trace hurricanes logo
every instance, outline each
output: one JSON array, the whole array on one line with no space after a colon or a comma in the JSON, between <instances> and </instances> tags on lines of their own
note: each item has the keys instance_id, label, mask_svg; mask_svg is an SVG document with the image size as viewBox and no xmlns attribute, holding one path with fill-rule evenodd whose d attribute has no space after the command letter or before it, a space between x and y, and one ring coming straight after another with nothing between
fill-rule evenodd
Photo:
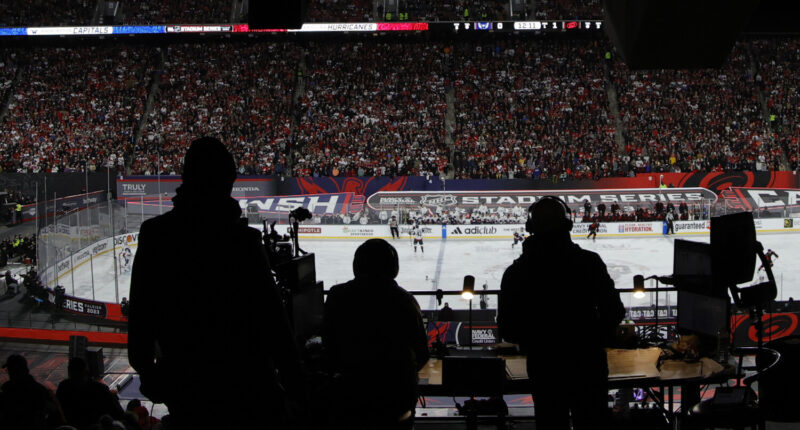
<instances>
[{"instance_id":1,"label":"hurricanes logo","mask_svg":"<svg viewBox=\"0 0 800 430\"><path fill-rule=\"evenodd\" d=\"M798 315L791 313L781 313L783 314L764 315L761 320L765 323L762 334L764 339L776 339L794 334L798 327ZM754 342L758 342L758 334L755 326L751 326L748 331L748 338Z\"/></svg>"}]
</instances>

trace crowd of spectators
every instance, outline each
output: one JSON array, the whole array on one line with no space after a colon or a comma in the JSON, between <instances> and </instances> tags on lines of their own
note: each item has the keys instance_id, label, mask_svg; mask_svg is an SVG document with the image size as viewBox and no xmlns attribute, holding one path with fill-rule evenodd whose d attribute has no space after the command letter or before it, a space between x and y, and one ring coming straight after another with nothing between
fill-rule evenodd
<instances>
[{"instance_id":1,"label":"crowd of spectators","mask_svg":"<svg viewBox=\"0 0 800 430\"><path fill-rule=\"evenodd\" d=\"M401 216L397 211L383 211L369 210L365 214L370 224L387 224L391 215L410 223L429 225L454 224L525 224L527 217L527 208L523 206L489 206L482 204L471 206L426 207L404 210ZM657 202L652 204L636 205L612 203L602 203L596 206L581 204L571 204L573 222L585 222L660 221L665 219L667 213L673 212L675 220L708 219L708 206L703 203L691 202L667 203ZM327 215L313 219L314 224L348 224L356 222L352 217L336 215Z\"/></svg>"},{"instance_id":2,"label":"crowd of spectators","mask_svg":"<svg viewBox=\"0 0 800 430\"><path fill-rule=\"evenodd\" d=\"M268 42L257 40L179 44L164 48L112 47L37 48L29 51L0 50L0 96L8 94L8 109L0 127L0 171L33 173L95 170L106 165L124 167L128 174L178 174L186 146L197 135L216 135L229 143L239 163L239 174L292 174L299 176L439 175L454 170L456 178L531 178L557 181L631 175L638 173L737 170L781 170L786 159L797 170L800 144L798 79L793 72L800 61L797 39L759 40L738 44L726 65L719 70L631 71L620 61L603 60L610 47L600 40L553 37L507 38L499 37L472 42L444 43L401 38L386 42L362 39L304 42ZM623 142L615 140L616 126L606 94L609 84L616 88ZM142 117L153 77L160 82L149 117ZM447 93L453 93L453 123L446 123ZM156 73L157 58L163 54L165 65Z\"/></svg>"},{"instance_id":3,"label":"crowd of spectators","mask_svg":"<svg viewBox=\"0 0 800 430\"><path fill-rule=\"evenodd\" d=\"M757 52L758 72L757 78L762 77L759 81L765 92L767 106L770 117L770 125L775 137L785 153L792 170L797 170L800 166L800 77L797 73L797 69L800 64L800 39L793 38L753 40L754 51Z\"/></svg>"},{"instance_id":4,"label":"crowd of spectators","mask_svg":"<svg viewBox=\"0 0 800 430\"><path fill-rule=\"evenodd\" d=\"M396 210L384 210L366 209L354 218L350 215L328 214L321 216L315 216L312 220L312 224L349 224L359 220L358 216L367 219L369 224L388 224L391 216L407 224L439 225L444 224L525 224L528 218L527 205L501 205L481 203L476 205L468 205L404 207ZM583 202L572 202L568 204L573 222L582 222L663 221L668 213L672 213L675 220L689 220L708 219L711 206L709 201L674 201L637 204L611 202L607 203L603 202L594 205L585 199Z\"/></svg>"},{"instance_id":5,"label":"crowd of spectators","mask_svg":"<svg viewBox=\"0 0 800 430\"><path fill-rule=\"evenodd\" d=\"M5 102L11 88L19 66L18 62L19 58L18 53L14 50L4 50L0 52L0 105Z\"/></svg>"},{"instance_id":6,"label":"crowd of spectators","mask_svg":"<svg viewBox=\"0 0 800 430\"><path fill-rule=\"evenodd\" d=\"M129 167L134 174L167 174L180 173L182 157L191 141L198 136L218 136L226 143L239 164L239 173L244 175L263 174L283 174L287 166L285 154L288 150L290 132L293 120L292 109L300 51L297 46L281 43L221 43L170 46L166 53L166 64L160 74L160 91L142 133L141 139L133 147L134 158Z\"/></svg>"},{"instance_id":7,"label":"crowd of spectators","mask_svg":"<svg viewBox=\"0 0 800 430\"><path fill-rule=\"evenodd\" d=\"M489 178L582 179L613 175L619 170L615 157L614 127L609 115L602 61L605 48L599 42L555 39L507 39L493 43L465 44L457 46L453 72L456 99L455 154L456 177Z\"/></svg>"},{"instance_id":8,"label":"crowd of spectators","mask_svg":"<svg viewBox=\"0 0 800 430\"><path fill-rule=\"evenodd\" d=\"M612 74L618 92L619 108L625 130L626 145L623 160L631 170L639 172L685 172L695 170L776 170L780 168L782 150L769 135L758 96L760 78L755 74L745 46L737 45L725 66L720 69L644 71L633 72L620 62L616 63Z\"/></svg>"},{"instance_id":9,"label":"crowd of spectators","mask_svg":"<svg viewBox=\"0 0 800 430\"><path fill-rule=\"evenodd\" d=\"M97 0L3 0L0 4L0 27L50 26L81 25L88 25L91 19L97 4Z\"/></svg>"},{"instance_id":10,"label":"crowd of spectators","mask_svg":"<svg viewBox=\"0 0 800 430\"><path fill-rule=\"evenodd\" d=\"M152 50L116 46L112 48L99 47L43 48L30 51L20 79L15 83L7 114L0 126L0 153L7 154L0 161L0 168L5 171L29 173L95 170L107 164L124 165L124 153L130 149L136 127L141 119L147 94L147 86L154 64Z\"/></svg>"},{"instance_id":11,"label":"crowd of spectators","mask_svg":"<svg viewBox=\"0 0 800 430\"><path fill-rule=\"evenodd\" d=\"M217 24L230 22L231 0L171 0L154 2L145 0L125 0L120 3L124 24L135 25L160 24Z\"/></svg>"},{"instance_id":12,"label":"crowd of spectators","mask_svg":"<svg viewBox=\"0 0 800 430\"><path fill-rule=\"evenodd\" d=\"M384 10L379 6L380 15L387 21L401 20L422 21L461 21L504 20L510 18L509 2L504 0L438 0L434 1L416 0L400 0L398 6L397 13L394 11ZM515 11L514 16L520 17L524 15L521 11Z\"/></svg>"},{"instance_id":13,"label":"crowd of spectators","mask_svg":"<svg viewBox=\"0 0 800 430\"><path fill-rule=\"evenodd\" d=\"M7 222L20 223L22 214L22 206L35 202L35 198L24 193L20 190L9 190L7 188L0 192L0 222L7 223Z\"/></svg>"},{"instance_id":14,"label":"crowd of spectators","mask_svg":"<svg viewBox=\"0 0 800 430\"><path fill-rule=\"evenodd\" d=\"M305 88L299 102L299 121L296 131L296 147L293 154L295 176L418 175L437 174L449 164L449 149L445 142L444 118L447 107L445 98L446 66L450 48L431 42L387 43L366 43L316 42L310 44L306 59Z\"/></svg>"},{"instance_id":15,"label":"crowd of spectators","mask_svg":"<svg viewBox=\"0 0 800 430\"><path fill-rule=\"evenodd\" d=\"M55 391L51 388L53 384L43 384L36 381L31 372L26 358L18 354L12 354L5 359L3 366L7 371L7 377L0 388L0 424L9 429L70 429L103 430L107 429L136 430L159 430L165 428L160 420L150 416L139 400L130 400L124 410L121 405L117 393L91 375L87 361L81 357L71 357L67 365L67 377L59 383Z\"/></svg>"},{"instance_id":16,"label":"crowd of spectators","mask_svg":"<svg viewBox=\"0 0 800 430\"><path fill-rule=\"evenodd\" d=\"M586 202L581 206L572 207L572 214L574 222L628 222L651 221L664 221L670 212L675 220L689 220L708 219L708 205L704 203L693 202L689 203L682 201L677 204L670 202L666 203L658 202L652 204L626 205L621 205L615 202L608 205L601 203L595 206L590 203Z\"/></svg>"},{"instance_id":17,"label":"crowd of spectators","mask_svg":"<svg viewBox=\"0 0 800 430\"><path fill-rule=\"evenodd\" d=\"M17 235L0 240L0 268L4 267L12 260L17 260L21 261L28 260L31 264L35 264L36 258L36 237L33 235Z\"/></svg>"},{"instance_id":18,"label":"crowd of spectators","mask_svg":"<svg viewBox=\"0 0 800 430\"><path fill-rule=\"evenodd\" d=\"M602 0L534 0L534 18L541 20L590 20L603 19Z\"/></svg>"},{"instance_id":19,"label":"crowd of spectators","mask_svg":"<svg viewBox=\"0 0 800 430\"><path fill-rule=\"evenodd\" d=\"M375 21L373 0L310 0L308 5L307 22L368 22Z\"/></svg>"}]
</instances>

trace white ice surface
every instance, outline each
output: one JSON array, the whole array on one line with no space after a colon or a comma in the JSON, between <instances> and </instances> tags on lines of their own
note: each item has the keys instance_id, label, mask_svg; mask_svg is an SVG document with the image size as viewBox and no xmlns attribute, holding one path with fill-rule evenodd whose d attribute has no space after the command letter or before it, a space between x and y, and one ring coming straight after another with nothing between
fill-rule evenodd
<instances>
[{"instance_id":1,"label":"white ice surface","mask_svg":"<svg viewBox=\"0 0 800 430\"><path fill-rule=\"evenodd\" d=\"M410 291L461 290L464 275L475 275L477 291L485 282L490 290L498 289L503 271L521 252L520 244L512 249L512 240L425 240L425 252L413 250L410 238L389 241L397 248L400 261L400 272L396 281ZM618 288L632 288L632 275L668 275L672 273L674 238L708 242L708 235L680 235L665 237L598 238L596 242L583 239L575 239L580 246L600 254ZM316 253L317 279L324 281L325 288L352 279L352 257L361 240L301 240L300 245L304 250ZM775 261L774 269L779 291L778 300L800 297L800 233L758 234L765 248L773 249L779 256ZM112 302L116 300L113 254L108 253L94 259L94 298L99 301ZM90 265L85 264L75 271L74 282L75 296L93 299ZM119 298L129 296L130 273L118 270ZM638 300L625 293L622 298L626 305L649 305L655 300L654 295ZM466 308L468 303L456 295L445 298L454 309ZM435 309L434 297L419 297L419 302L423 309ZM72 294L72 277L68 275L59 280L68 294ZM674 303L675 298L662 294L659 299L662 306L668 300ZM496 296L488 296L489 307L496 307ZM569 303L569 293L565 290L564 301ZM763 270L755 277L764 276Z\"/></svg>"}]
</instances>

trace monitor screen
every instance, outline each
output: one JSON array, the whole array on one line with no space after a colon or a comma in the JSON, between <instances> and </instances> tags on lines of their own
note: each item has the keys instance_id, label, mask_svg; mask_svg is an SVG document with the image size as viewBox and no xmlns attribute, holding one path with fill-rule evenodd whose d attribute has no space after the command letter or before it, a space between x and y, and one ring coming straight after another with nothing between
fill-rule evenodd
<instances>
[{"instance_id":1,"label":"monitor screen","mask_svg":"<svg viewBox=\"0 0 800 430\"><path fill-rule=\"evenodd\" d=\"M720 333L726 333L729 328L729 313L728 309L729 303L727 296L723 297L715 297L687 291L678 291L678 319L677 324L679 332L687 332L711 336L716 336Z\"/></svg>"},{"instance_id":2,"label":"monitor screen","mask_svg":"<svg viewBox=\"0 0 800 430\"><path fill-rule=\"evenodd\" d=\"M674 252L673 275L678 276L711 276L711 246L706 243L696 242L679 239L674 240Z\"/></svg>"},{"instance_id":3,"label":"monitor screen","mask_svg":"<svg viewBox=\"0 0 800 430\"><path fill-rule=\"evenodd\" d=\"M712 279L711 256L711 247L708 243L695 242L686 240L676 239L674 245L673 277L677 289L690 291L702 294L716 296L727 296L726 290L716 291L713 287Z\"/></svg>"}]
</instances>

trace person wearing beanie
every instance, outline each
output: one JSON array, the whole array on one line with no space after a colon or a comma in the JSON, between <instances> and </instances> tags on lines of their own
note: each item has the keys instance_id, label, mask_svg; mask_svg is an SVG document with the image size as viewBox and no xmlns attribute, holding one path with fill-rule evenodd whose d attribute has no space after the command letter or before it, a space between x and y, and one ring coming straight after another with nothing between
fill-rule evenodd
<instances>
[{"instance_id":1,"label":"person wearing beanie","mask_svg":"<svg viewBox=\"0 0 800 430\"><path fill-rule=\"evenodd\" d=\"M357 248L353 262L354 279L346 283L332 286L326 299L323 327L323 343L327 350L332 374L336 375L337 387L330 401L336 414L333 418L335 429L409 429L413 427L413 415L417 400L417 373L428 361L427 333L423 323L419 305L413 296L394 282L400 268L396 249L384 239L369 239ZM385 321L380 324L373 324L374 321ZM351 402L358 396L359 402Z\"/></svg>"},{"instance_id":2,"label":"person wearing beanie","mask_svg":"<svg viewBox=\"0 0 800 430\"><path fill-rule=\"evenodd\" d=\"M221 429L262 428L285 428L287 417L286 404L303 398L299 360L291 328L262 245L260 232L240 222L241 210L231 193L236 176L236 163L223 143L213 138L205 137L193 141L184 158L182 183L173 199L173 210L142 223L137 252L133 263L129 303L129 333L128 350L130 365L140 374L141 392L155 403L166 403L174 427L178 429L212 428ZM208 276L208 268L223 267L226 277ZM209 397L219 402L215 408L206 408Z\"/></svg>"}]
</instances>

